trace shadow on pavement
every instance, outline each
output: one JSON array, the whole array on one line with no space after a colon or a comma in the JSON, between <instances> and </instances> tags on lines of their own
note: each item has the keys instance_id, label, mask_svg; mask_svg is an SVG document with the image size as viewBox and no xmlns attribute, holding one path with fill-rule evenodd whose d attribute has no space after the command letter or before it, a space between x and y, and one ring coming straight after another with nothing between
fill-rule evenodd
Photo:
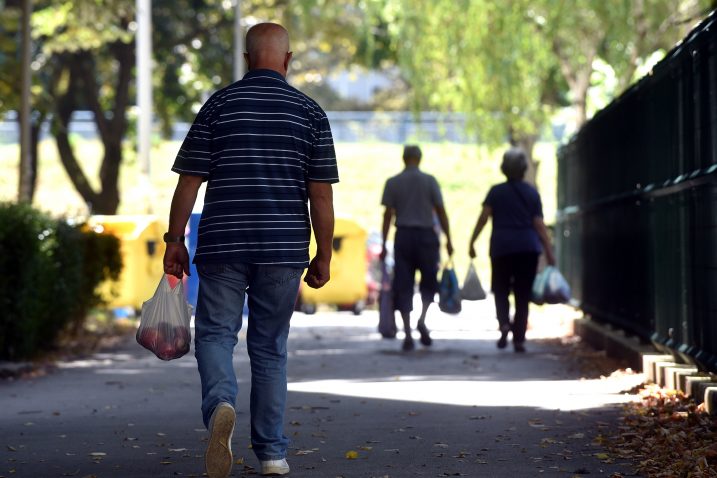
<instances>
[{"instance_id":1,"label":"shadow on pavement","mask_svg":"<svg viewBox=\"0 0 717 478\"><path fill-rule=\"evenodd\" d=\"M381 340L375 330L376 317L368 313L358 319L339 314L315 319L299 316L292 324L289 367L289 399L285 433L292 439L288 457L294 477L372 477L455 476L526 477L542 475L567 476L586 474L609 477L614 472L628 470L622 463L606 463L592 439L603 429L616 425L617 404L629 398L619 393L642 381L640 376L630 375L599 380L583 380L569 362L571 356L554 344L531 342L527 354L496 350L493 324L477 326L474 321L451 318L434 322L434 346L409 353L399 352L401 340ZM206 434L199 414L200 388L193 355L171 362L160 362L129 339L120 349L96 355L89 360L61 364L56 372L45 377L0 384L0 435L6 440L0 453L0 477L125 477L202 476ZM240 389L237 426L233 442L237 463L233 476L254 476L257 462L249 448L248 401L248 360L242 339L234 357Z\"/></svg>"}]
</instances>

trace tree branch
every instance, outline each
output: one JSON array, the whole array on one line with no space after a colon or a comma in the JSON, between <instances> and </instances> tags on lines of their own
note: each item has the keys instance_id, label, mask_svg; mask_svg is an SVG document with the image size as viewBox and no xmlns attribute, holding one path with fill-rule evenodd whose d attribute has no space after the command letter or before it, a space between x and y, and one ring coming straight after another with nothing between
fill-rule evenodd
<instances>
[{"instance_id":1,"label":"tree branch","mask_svg":"<svg viewBox=\"0 0 717 478\"><path fill-rule=\"evenodd\" d=\"M112 134L121 141L126 131L127 127L126 111L129 101L129 86L131 79L132 68L134 64L134 48L132 44L122 43L118 42L110 47L110 48L119 64L118 74L116 86L115 103L113 108L112 127Z\"/></svg>"},{"instance_id":2,"label":"tree branch","mask_svg":"<svg viewBox=\"0 0 717 478\"><path fill-rule=\"evenodd\" d=\"M111 135L110 127L102 109L99 99L99 87L96 80L96 73L92 56L87 51L83 51L77 54L79 67L77 72L80 74L83 85L83 95L87 101L90 108L94 115L94 120L99 132L102 142L106 144Z\"/></svg>"},{"instance_id":3,"label":"tree branch","mask_svg":"<svg viewBox=\"0 0 717 478\"><path fill-rule=\"evenodd\" d=\"M67 90L56 97L56 113L53 117L52 126L52 132L57 144L60 159L71 181L78 192L86 203L91 204L95 202L97 195L90 185L84 172L78 163L71 145L69 141L68 127L71 116L75 109L76 79L77 71L76 60L69 56L70 64L69 70L70 78Z\"/></svg>"}]
</instances>

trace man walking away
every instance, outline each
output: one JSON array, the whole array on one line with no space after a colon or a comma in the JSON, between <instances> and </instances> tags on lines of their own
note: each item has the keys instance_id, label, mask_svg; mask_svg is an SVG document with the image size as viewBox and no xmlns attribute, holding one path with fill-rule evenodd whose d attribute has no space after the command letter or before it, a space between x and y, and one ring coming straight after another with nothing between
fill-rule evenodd
<instances>
[{"instance_id":1,"label":"man walking away","mask_svg":"<svg viewBox=\"0 0 717 478\"><path fill-rule=\"evenodd\" d=\"M416 270L420 271L420 290L422 301L422 311L417 323L421 343L425 346L431 346L432 340L425 324L427 311L438 289L437 277L440 259L440 240L434 228L436 214L447 239L447 252L450 257L453 252L448 220L438 182L434 177L419 170L422 153L419 147L414 145L405 145L403 155L405 168L403 172L387 180L383 193L382 204L385 208L382 231L383 235L383 247L380 260L386 260L386 243L392 220L395 216L396 231L394 241L394 256L395 262L393 284L394 309L399 311L403 319L405 338L402 347L404 351L414 350L415 346L411 335L410 314L413 308L413 297Z\"/></svg>"},{"instance_id":2,"label":"man walking away","mask_svg":"<svg viewBox=\"0 0 717 478\"><path fill-rule=\"evenodd\" d=\"M246 336L251 369L250 417L252 447L261 464L261 475L284 475L290 472L286 459L288 439L283 432L287 387L286 369L289 326L303 268L308 268L305 280L310 287L319 288L328 282L334 221L331 184L339 180L332 137L326 115L316 103L288 84L285 79L291 57L288 32L279 24L265 23L253 26L247 33L245 58L250 69L243 79L215 93L199 111L171 169L180 175L172 201L164 262L165 272L180 277L189 271L189 259L182 235L202 181L208 181L203 211L198 230L198 245L194 260L199 271L200 283L195 322L195 353L201 380L203 421L210 433L205 459L207 475L212 478L228 477L232 464L231 441L236 417L234 406L238 391L232 360L242 322L243 301L247 293L249 313ZM312 224L317 244L316 256L309 262L308 249Z\"/></svg>"}]
</instances>

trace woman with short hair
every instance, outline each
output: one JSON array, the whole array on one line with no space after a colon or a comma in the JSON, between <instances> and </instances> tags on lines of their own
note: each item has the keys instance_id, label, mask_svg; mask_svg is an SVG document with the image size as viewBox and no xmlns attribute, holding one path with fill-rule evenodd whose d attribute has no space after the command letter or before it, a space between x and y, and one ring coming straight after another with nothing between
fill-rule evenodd
<instances>
[{"instance_id":1,"label":"woman with short hair","mask_svg":"<svg viewBox=\"0 0 717 478\"><path fill-rule=\"evenodd\" d=\"M543 218L541 198L537 190L531 185L523 180L528 167L528 158L521 148L512 148L504 153L501 168L508 181L492 187L487 196L470 241L469 254L472 259L476 257L474 243L487 223L488 219L492 218L492 233L490 241L490 253L492 269L492 288L501 336L497 343L498 348L506 348L509 331L513 333L513 344L515 352L525 352L525 335L528 322L529 304L533 282L537 271L538 258L543 251L549 264L554 266L555 260L550 239ZM510 310L509 297L512 289L514 295L515 311L513 321L510 320Z\"/></svg>"}]
</instances>

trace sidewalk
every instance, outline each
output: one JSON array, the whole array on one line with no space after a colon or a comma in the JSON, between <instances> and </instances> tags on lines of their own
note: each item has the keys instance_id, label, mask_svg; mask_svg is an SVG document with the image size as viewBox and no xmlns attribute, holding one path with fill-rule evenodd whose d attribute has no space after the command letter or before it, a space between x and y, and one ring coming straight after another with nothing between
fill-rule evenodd
<instances>
[{"instance_id":1,"label":"sidewalk","mask_svg":"<svg viewBox=\"0 0 717 478\"><path fill-rule=\"evenodd\" d=\"M535 338L557 335L569 325L567 308L534 310L526 355L498 350L491 302L467 303L466 307L459 317L443 315L436 307L429 312L428 326L433 330L434 346L409 353L400 352L401 340L382 340L376 332L377 316L373 311L356 318L349 313L296 314L292 322L289 369L289 398L286 433L292 441L288 459L292 469L291 477L465 477L610 476L615 472L628 473L630 468L620 463L602 463L601 450L591 443L602 427L617 425L618 403L630 398L619 393L641 382L641 375L581 381L565 348ZM199 381L193 354L169 363L160 362L129 339L118 350L95 355L92 359L61 363L58 371L45 377L0 383L0 434L4 441L0 455L0 477L149 477L202 476L206 435L199 412ZM249 448L248 403L248 360L242 339L234 358L240 384L237 427L233 442L236 461L233 477L253 476L258 462Z\"/></svg>"}]
</instances>

